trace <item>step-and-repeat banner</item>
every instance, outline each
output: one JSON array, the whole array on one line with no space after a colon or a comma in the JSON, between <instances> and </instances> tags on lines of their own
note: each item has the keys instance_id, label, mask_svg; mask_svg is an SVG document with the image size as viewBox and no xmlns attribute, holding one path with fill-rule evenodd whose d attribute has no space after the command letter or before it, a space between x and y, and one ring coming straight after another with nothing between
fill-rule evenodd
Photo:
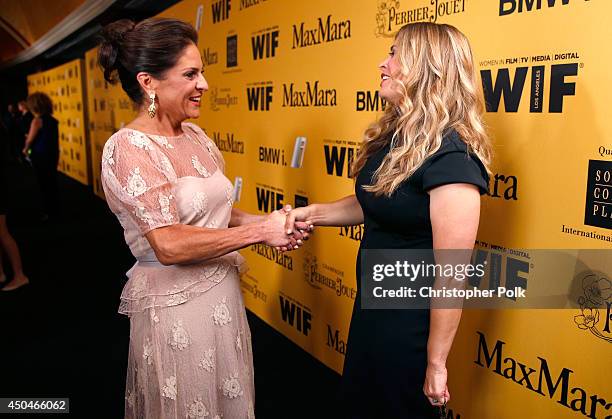
<instances>
[{"instance_id":1,"label":"step-and-repeat banner","mask_svg":"<svg viewBox=\"0 0 612 419\"><path fill-rule=\"evenodd\" d=\"M59 122L59 134L60 158L58 167L60 171L86 185L90 184L88 171L89 163L86 124L85 126L86 113L83 88L83 60L77 59L43 72L33 74L28 76L28 93L30 94L38 91L46 93L51 99L53 103L53 115Z\"/></svg>"},{"instance_id":2,"label":"step-and-repeat banner","mask_svg":"<svg viewBox=\"0 0 612 419\"><path fill-rule=\"evenodd\" d=\"M236 207L255 213L266 214L287 203L298 206L334 200L353 193L353 183L347 171L367 125L378 117L385 104L377 94L380 78L377 66L386 56L394 34L403 24L425 21L454 24L471 40L487 106L486 119L496 150L489 194L484 198L477 244L498 284L528 287L547 273L536 253L511 249L612 249L612 136L606 128L611 90L608 73L612 60L599 43L612 39L612 26L608 24L612 3L595 0L449 0L353 1L209 0L181 2L161 15L184 19L198 28L205 75L211 88L203 97L200 124L223 152L227 165L226 175L235 183ZM449 363L453 418L612 418L612 396L609 373L612 367L611 257L582 266L567 264L578 285L576 301L559 310L465 311ZM283 253L261 244L242 250L251 269L241 278L245 301L250 310L334 370L342 372L352 305L356 296L355 259L363 227L319 228L310 241L297 252ZM134 116L134 109L119 88L104 83L92 49L86 59L94 186L99 194L99 159L104 140ZM595 280L582 278L597 267Z\"/></svg>"}]
</instances>

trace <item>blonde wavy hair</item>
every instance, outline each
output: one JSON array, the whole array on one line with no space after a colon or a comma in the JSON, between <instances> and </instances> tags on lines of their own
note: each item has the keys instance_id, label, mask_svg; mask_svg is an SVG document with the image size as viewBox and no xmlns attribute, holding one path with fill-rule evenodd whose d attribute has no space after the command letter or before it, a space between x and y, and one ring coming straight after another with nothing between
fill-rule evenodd
<instances>
[{"instance_id":1,"label":"blonde wavy hair","mask_svg":"<svg viewBox=\"0 0 612 419\"><path fill-rule=\"evenodd\" d=\"M364 190L380 195L390 195L421 166L423 162L440 148L444 134L453 128L468 146L468 150L479 158L489 173L492 156L492 147L482 119L484 105L478 90L472 54L468 40L459 30L451 25L420 22L403 26L396 36L396 53L400 64L400 74L392 75L393 88L402 96L397 105L388 104L382 116L365 131L363 143L352 165L351 175L355 178L363 168L367 159L391 141L393 146L373 175L372 184L363 186Z\"/></svg>"}]
</instances>

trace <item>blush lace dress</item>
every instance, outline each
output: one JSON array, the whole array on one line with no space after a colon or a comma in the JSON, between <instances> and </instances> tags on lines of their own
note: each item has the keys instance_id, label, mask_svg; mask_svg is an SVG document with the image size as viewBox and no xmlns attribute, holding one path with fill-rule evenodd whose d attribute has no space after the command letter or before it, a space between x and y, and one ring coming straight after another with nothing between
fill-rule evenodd
<instances>
[{"instance_id":1,"label":"blush lace dress","mask_svg":"<svg viewBox=\"0 0 612 419\"><path fill-rule=\"evenodd\" d=\"M108 204L123 227L126 242L137 261L127 274L129 279L122 292L119 312L130 316L130 342L126 388L125 418L206 418L215 419L254 418L254 389L251 338L239 284L239 269L245 260L236 252L217 258L185 265L162 266L159 262L144 235L153 229L178 223L202 227L223 229L228 227L232 206L232 185L223 173L223 158L213 142L195 124L183 123L183 135L175 137L154 136L126 128L119 130L105 144L102 160L102 181Z\"/></svg>"}]
</instances>

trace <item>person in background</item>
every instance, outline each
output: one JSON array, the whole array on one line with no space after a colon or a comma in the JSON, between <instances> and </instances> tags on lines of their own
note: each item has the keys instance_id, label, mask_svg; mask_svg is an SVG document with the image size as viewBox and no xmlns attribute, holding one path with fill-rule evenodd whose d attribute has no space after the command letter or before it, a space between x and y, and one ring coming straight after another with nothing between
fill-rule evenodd
<instances>
[{"instance_id":1,"label":"person in background","mask_svg":"<svg viewBox=\"0 0 612 419\"><path fill-rule=\"evenodd\" d=\"M43 198L43 219L56 216L58 212L58 189L57 168L59 160L59 142L58 121L52 116L53 106L51 99L45 93L37 92L27 97L27 108L31 110L34 116L23 149L23 154L29 157L36 174Z\"/></svg>"},{"instance_id":2,"label":"person in background","mask_svg":"<svg viewBox=\"0 0 612 419\"><path fill-rule=\"evenodd\" d=\"M20 115L16 105L11 103L7 107L7 113L3 115L3 121L6 133L6 137L2 140L8 143L8 151L11 157L16 157L20 156L24 141L24 136L20 135L19 120ZM21 148L17 145L21 144Z\"/></svg>"},{"instance_id":3,"label":"person in background","mask_svg":"<svg viewBox=\"0 0 612 419\"><path fill-rule=\"evenodd\" d=\"M13 279L0 290L5 291L11 291L28 284L29 280L23 271L21 256L17 244L7 228L6 216L8 208L7 195L6 173L5 169L11 157L8 151L7 130L3 123L0 123L0 247L2 251L0 251L0 257L4 252L8 257L13 274ZM0 258L0 283L5 283L7 278L5 274L1 256Z\"/></svg>"},{"instance_id":4,"label":"person in background","mask_svg":"<svg viewBox=\"0 0 612 419\"><path fill-rule=\"evenodd\" d=\"M467 38L452 25L428 23L407 24L398 31L388 56L380 65L380 95L388 104L383 116L366 130L363 143L350 171L356 180L355 194L331 203L315 204L292 210L287 218L287 230L293 230L292 220L308 221L317 226L342 226L364 224L364 232L356 264L358 293L352 314L341 388L343 412L348 418L419 418L439 417L434 410L442 409L451 397L448 387L446 362L461 316L461 307L442 308L433 301L429 309L402 309L369 310L361 306L361 249L426 249L437 257L441 249L464 249L468 259L475 242L480 213L480 195L487 192L492 149L483 124L483 105L479 94L471 49Z\"/></svg>"},{"instance_id":5,"label":"person in background","mask_svg":"<svg viewBox=\"0 0 612 419\"><path fill-rule=\"evenodd\" d=\"M16 132L16 146L15 146L19 153L19 156L22 157L22 151L25 144L26 139L31 127L31 123L34 117L30 110L28 108L26 100L22 100L17 103L18 110Z\"/></svg>"}]
</instances>

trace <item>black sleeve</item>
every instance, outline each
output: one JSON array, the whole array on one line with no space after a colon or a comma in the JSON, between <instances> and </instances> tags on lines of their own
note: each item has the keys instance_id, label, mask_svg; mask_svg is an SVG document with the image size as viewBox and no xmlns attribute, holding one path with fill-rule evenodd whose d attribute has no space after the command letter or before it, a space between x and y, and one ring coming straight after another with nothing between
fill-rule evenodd
<instances>
[{"instance_id":1,"label":"black sleeve","mask_svg":"<svg viewBox=\"0 0 612 419\"><path fill-rule=\"evenodd\" d=\"M436 187L448 184L459 183L466 183L476 185L481 195L488 192L488 175L482 164L477 157L468 154L464 151L452 151L435 158L423 173L422 182L423 190L427 191Z\"/></svg>"}]
</instances>

